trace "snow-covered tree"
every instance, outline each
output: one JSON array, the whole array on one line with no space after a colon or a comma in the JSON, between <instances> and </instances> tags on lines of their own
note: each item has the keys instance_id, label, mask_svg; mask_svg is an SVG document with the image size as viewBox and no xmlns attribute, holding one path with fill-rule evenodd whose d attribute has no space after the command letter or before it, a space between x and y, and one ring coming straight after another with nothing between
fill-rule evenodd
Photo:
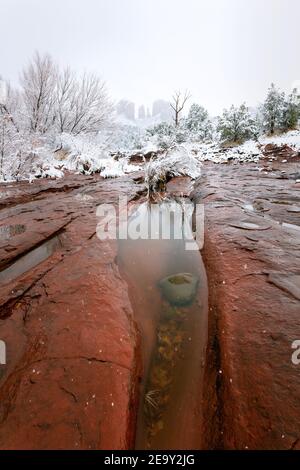
<instances>
[{"instance_id":1,"label":"snow-covered tree","mask_svg":"<svg viewBox=\"0 0 300 470\"><path fill-rule=\"evenodd\" d=\"M203 140L211 137L212 131L212 124L209 118L208 112L201 106L197 104L192 104L190 108L189 113L185 121L185 125L190 134L190 138L193 140Z\"/></svg>"},{"instance_id":2,"label":"snow-covered tree","mask_svg":"<svg viewBox=\"0 0 300 470\"><path fill-rule=\"evenodd\" d=\"M286 98L283 104L283 108L282 113L280 126L284 131L297 127L298 120L300 116L299 109L299 96L297 90L298 89L294 89L290 95Z\"/></svg>"},{"instance_id":3,"label":"snow-covered tree","mask_svg":"<svg viewBox=\"0 0 300 470\"><path fill-rule=\"evenodd\" d=\"M107 95L105 84L97 76L85 74L79 79L68 67L63 71L58 73L55 94L55 106L54 121L55 127L60 133L65 132L76 135L83 133L97 133L107 121L112 111L111 105Z\"/></svg>"},{"instance_id":4,"label":"snow-covered tree","mask_svg":"<svg viewBox=\"0 0 300 470\"><path fill-rule=\"evenodd\" d=\"M52 130L60 133L64 132L76 135L82 133L97 133L108 118L112 111L112 107L108 98L105 83L96 76L91 74L85 74L80 78L68 68L61 71L49 55L42 56L37 52L28 66L24 68L21 79L25 121L30 132L44 134Z\"/></svg>"},{"instance_id":5,"label":"snow-covered tree","mask_svg":"<svg viewBox=\"0 0 300 470\"><path fill-rule=\"evenodd\" d=\"M52 59L48 54L41 56L37 51L32 60L23 70L21 78L21 82L23 90L24 110L28 128L31 132L44 134L53 126L55 119L55 95L57 79L57 68Z\"/></svg>"},{"instance_id":6,"label":"snow-covered tree","mask_svg":"<svg viewBox=\"0 0 300 470\"><path fill-rule=\"evenodd\" d=\"M20 131L22 127L21 117L22 115L22 102L20 94L17 90L13 88L9 82L2 81L2 83L0 79L1 84L0 103L0 113L3 115L9 116L9 120L16 131Z\"/></svg>"},{"instance_id":7,"label":"snow-covered tree","mask_svg":"<svg viewBox=\"0 0 300 470\"><path fill-rule=\"evenodd\" d=\"M225 109L221 117L219 117L218 122L217 129L220 133L221 138L227 141L238 142L243 141L254 136L255 134L255 120L251 116L248 109L244 103L238 107L232 105L229 109Z\"/></svg>"},{"instance_id":8,"label":"snow-covered tree","mask_svg":"<svg viewBox=\"0 0 300 470\"><path fill-rule=\"evenodd\" d=\"M7 169L12 167L15 162L17 155L21 155L22 149L24 146L24 136L20 127L19 117L20 105L19 96L17 92L11 87L9 83L2 80L1 82L0 105L0 179L6 180L5 175L8 172Z\"/></svg>"},{"instance_id":9,"label":"snow-covered tree","mask_svg":"<svg viewBox=\"0 0 300 470\"><path fill-rule=\"evenodd\" d=\"M4 167L5 160L10 152L10 148L11 138L10 131L12 127L11 124L10 119L8 114L4 112L3 108L2 108L0 104L0 180L3 179L5 180Z\"/></svg>"},{"instance_id":10,"label":"snow-covered tree","mask_svg":"<svg viewBox=\"0 0 300 470\"><path fill-rule=\"evenodd\" d=\"M281 127L282 115L283 114L285 98L284 93L278 90L275 86L273 82L270 87L265 101L262 106L263 126L265 131L271 134L274 134L275 130Z\"/></svg>"}]
</instances>

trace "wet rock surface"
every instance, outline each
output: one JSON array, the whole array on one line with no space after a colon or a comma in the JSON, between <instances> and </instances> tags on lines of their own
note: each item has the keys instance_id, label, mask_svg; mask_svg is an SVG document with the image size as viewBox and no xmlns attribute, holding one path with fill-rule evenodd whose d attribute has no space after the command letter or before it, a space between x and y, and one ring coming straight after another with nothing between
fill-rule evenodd
<instances>
[{"instance_id":1,"label":"wet rock surface","mask_svg":"<svg viewBox=\"0 0 300 470\"><path fill-rule=\"evenodd\" d=\"M137 332L126 284L121 277L116 262L117 249L113 241L102 242L95 236L97 221L96 206L104 202L117 204L119 195L135 196L138 187L132 179L104 180L98 176L90 177L70 175L63 180L41 180L33 184L21 183L1 186L0 237L0 270L10 269L19 263L20 267L12 276L1 278L0 297L0 337L7 345L7 365L0 365L0 449L125 449L134 445L139 360ZM41 259L34 260L34 252L54 237L58 237L60 242ZM24 272L24 258L31 260Z\"/></svg>"},{"instance_id":2,"label":"wet rock surface","mask_svg":"<svg viewBox=\"0 0 300 470\"><path fill-rule=\"evenodd\" d=\"M277 159L260 163L260 170L255 164L239 165L204 165L202 179L195 185L194 200L205 204L205 242L203 255L208 277L210 302L209 313L209 345L207 356L205 401L206 405L206 446L230 449L300 449L300 367L292 363L292 342L300 338L300 316L299 287L300 265L300 215L297 209L300 204L300 185L293 179L300 166L295 160L282 164Z\"/></svg>"},{"instance_id":3,"label":"wet rock surface","mask_svg":"<svg viewBox=\"0 0 300 470\"><path fill-rule=\"evenodd\" d=\"M117 204L119 195L127 195L130 200L138 199L144 191L143 176L136 175L106 181L98 175L92 176L67 175L61 180L44 180L0 186L0 279L0 339L7 343L7 365L0 365L0 449L126 449L134 446L140 367L139 338L126 284L119 272L116 243L96 238L96 206L101 203ZM300 246L300 205L299 158L292 149L269 149L259 164L225 165L204 164L201 178L192 185L188 178L176 178L167 183L167 193L175 197L183 195L205 205L205 243L203 253L209 284L209 329L204 394L203 447L234 449L300 449L300 367L291 362L293 340L300 339ZM175 307L170 307L158 333L154 372L148 383L149 400L148 413L154 436L160 426L159 400L162 405L168 401L168 377L163 365L172 363L174 348L179 349L185 334L181 330L181 316L173 315ZM174 322L179 336L170 333ZM24 271L24 259L30 262ZM44 256L35 258L37 251Z\"/></svg>"}]
</instances>

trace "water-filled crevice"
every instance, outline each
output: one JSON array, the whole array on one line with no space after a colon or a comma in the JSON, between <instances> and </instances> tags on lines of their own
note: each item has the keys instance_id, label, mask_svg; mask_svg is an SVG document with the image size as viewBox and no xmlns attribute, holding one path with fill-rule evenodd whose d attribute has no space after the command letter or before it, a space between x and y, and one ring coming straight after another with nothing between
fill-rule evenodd
<instances>
[{"instance_id":1,"label":"water-filled crevice","mask_svg":"<svg viewBox=\"0 0 300 470\"><path fill-rule=\"evenodd\" d=\"M118 262L122 273L128 282L130 298L141 335L143 370L140 392L140 403L137 424L136 449L202 449L204 372L207 338L207 286L206 275L200 252L187 250L184 238L176 238L179 229L174 224L182 224L182 218L170 217L171 205L163 202L152 211L150 205L140 205L143 221L148 223L152 234L156 233L156 238L119 240ZM169 226L171 236L167 239L159 235ZM159 206L160 217L156 217Z\"/></svg>"}]
</instances>

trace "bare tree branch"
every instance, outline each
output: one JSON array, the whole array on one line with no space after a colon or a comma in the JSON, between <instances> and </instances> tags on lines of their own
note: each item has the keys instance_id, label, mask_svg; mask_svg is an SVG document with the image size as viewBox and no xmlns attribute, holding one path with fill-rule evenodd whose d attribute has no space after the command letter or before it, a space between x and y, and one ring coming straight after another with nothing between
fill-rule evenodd
<instances>
[{"instance_id":1,"label":"bare tree branch","mask_svg":"<svg viewBox=\"0 0 300 470\"><path fill-rule=\"evenodd\" d=\"M183 95L182 91L178 90L179 91L176 91L172 97L172 102L171 100L170 105L174 112L174 121L176 128L179 124L179 122L180 114L183 110L186 103L191 96L191 94L186 90Z\"/></svg>"}]
</instances>

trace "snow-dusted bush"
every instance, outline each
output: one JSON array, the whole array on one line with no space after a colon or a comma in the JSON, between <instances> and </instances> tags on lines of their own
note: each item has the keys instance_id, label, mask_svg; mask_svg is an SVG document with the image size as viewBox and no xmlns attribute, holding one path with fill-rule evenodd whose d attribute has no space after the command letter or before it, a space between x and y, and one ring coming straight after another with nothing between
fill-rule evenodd
<instances>
[{"instance_id":1,"label":"snow-dusted bush","mask_svg":"<svg viewBox=\"0 0 300 470\"><path fill-rule=\"evenodd\" d=\"M163 122L158 124L152 127L147 129L148 136L152 137L154 141L161 149L166 150L173 146L176 143L180 144L185 142L189 140L190 136L185 124L185 120L183 117L177 127L171 123Z\"/></svg>"},{"instance_id":2,"label":"snow-dusted bush","mask_svg":"<svg viewBox=\"0 0 300 470\"><path fill-rule=\"evenodd\" d=\"M145 130L137 126L125 124L117 124L111 127L111 129L100 134L104 135L109 136L109 147L112 152L120 152L124 154L132 153L136 153L144 147L148 140Z\"/></svg>"},{"instance_id":3,"label":"snow-dusted bush","mask_svg":"<svg viewBox=\"0 0 300 470\"><path fill-rule=\"evenodd\" d=\"M251 116L248 109L244 103L238 107L232 105L229 109L225 109L221 117L219 117L218 122L217 129L220 133L221 139L234 142L244 141L257 135L257 126L255 120Z\"/></svg>"},{"instance_id":4,"label":"snow-dusted bush","mask_svg":"<svg viewBox=\"0 0 300 470\"><path fill-rule=\"evenodd\" d=\"M145 182L148 188L148 194L149 194L158 190L160 191L165 189L165 185L169 178L173 176L178 176L182 175L189 176L194 179L198 178L201 174L201 165L199 162L185 146L181 145L175 145L168 150L157 159L155 160L150 160L148 164L145 167Z\"/></svg>"},{"instance_id":5,"label":"snow-dusted bush","mask_svg":"<svg viewBox=\"0 0 300 470\"><path fill-rule=\"evenodd\" d=\"M170 123L166 122L162 122L146 130L147 134L152 137L155 137L157 143L162 149L166 149L173 145L176 140L176 133L174 125Z\"/></svg>"},{"instance_id":6,"label":"snow-dusted bush","mask_svg":"<svg viewBox=\"0 0 300 470\"><path fill-rule=\"evenodd\" d=\"M68 134L62 134L55 144L59 144L58 151L53 153L53 146L49 147L48 154L51 153L52 157L52 164L58 166L62 169L84 174L89 174L98 173L105 177L114 177L121 176L131 171L135 171L139 168L128 163L128 158L122 156L117 160L111 156L110 135L111 130L107 133L104 132L96 138L88 135L84 135L76 136ZM61 149L63 151L61 159Z\"/></svg>"},{"instance_id":7,"label":"snow-dusted bush","mask_svg":"<svg viewBox=\"0 0 300 470\"><path fill-rule=\"evenodd\" d=\"M147 133L152 136L173 136L174 134L174 125L173 125L170 123L164 121L152 127L147 129Z\"/></svg>"}]
</instances>

